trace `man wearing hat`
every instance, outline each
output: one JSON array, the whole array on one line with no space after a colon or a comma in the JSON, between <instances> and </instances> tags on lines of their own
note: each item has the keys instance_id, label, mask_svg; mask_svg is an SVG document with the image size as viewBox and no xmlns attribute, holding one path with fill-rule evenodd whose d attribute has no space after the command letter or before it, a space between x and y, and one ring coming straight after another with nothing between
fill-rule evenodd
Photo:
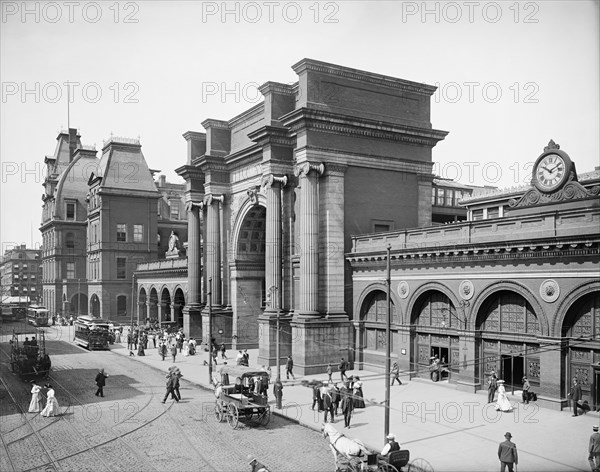
<instances>
[{"instance_id":1,"label":"man wearing hat","mask_svg":"<svg viewBox=\"0 0 600 472\"><path fill-rule=\"evenodd\" d=\"M380 454L378 455L379 459L387 459L387 458L391 452L397 451L401 448L398 442L395 441L396 438L394 434L391 433L386 436L387 442L384 446Z\"/></svg>"},{"instance_id":2,"label":"man wearing hat","mask_svg":"<svg viewBox=\"0 0 600 472\"><path fill-rule=\"evenodd\" d=\"M505 472L506 468L508 468L508 472L514 472L513 465L518 465L518 457L516 445L513 443L511 441L512 436L510 432L506 432L504 436L505 436L506 440L500 443L498 450L498 456L501 463L501 472Z\"/></svg>"},{"instance_id":3,"label":"man wearing hat","mask_svg":"<svg viewBox=\"0 0 600 472\"><path fill-rule=\"evenodd\" d=\"M598 425L593 425L593 433L590 437L589 446L589 454L588 459L592 472L600 472L600 434L598 431L599 429Z\"/></svg>"},{"instance_id":4,"label":"man wearing hat","mask_svg":"<svg viewBox=\"0 0 600 472\"><path fill-rule=\"evenodd\" d=\"M494 401L494 397L497 387L497 381L498 379L494 370L492 370L488 379L488 403L492 403Z\"/></svg>"}]
</instances>

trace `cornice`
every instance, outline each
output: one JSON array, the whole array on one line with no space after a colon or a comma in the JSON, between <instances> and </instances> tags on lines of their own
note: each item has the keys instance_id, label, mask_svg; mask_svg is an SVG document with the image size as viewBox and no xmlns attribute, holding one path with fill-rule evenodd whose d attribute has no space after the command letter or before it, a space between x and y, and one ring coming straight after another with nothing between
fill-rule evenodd
<instances>
[{"instance_id":1,"label":"cornice","mask_svg":"<svg viewBox=\"0 0 600 472\"><path fill-rule=\"evenodd\" d=\"M282 83L275 82L269 81L258 87L259 91L263 96L270 93L275 94L287 95L291 95L291 96L295 95L295 91L293 85Z\"/></svg>"},{"instance_id":2,"label":"cornice","mask_svg":"<svg viewBox=\"0 0 600 472\"><path fill-rule=\"evenodd\" d=\"M351 79L401 90L427 96L433 95L437 89L437 87L426 84L415 82L375 73L324 62L305 58L292 66L292 69L299 75L305 71L313 71L330 75Z\"/></svg>"},{"instance_id":3,"label":"cornice","mask_svg":"<svg viewBox=\"0 0 600 472\"><path fill-rule=\"evenodd\" d=\"M206 133L192 131L188 131L182 134L183 138L187 141L192 140L196 140L205 141L206 139Z\"/></svg>"},{"instance_id":4,"label":"cornice","mask_svg":"<svg viewBox=\"0 0 600 472\"><path fill-rule=\"evenodd\" d=\"M190 180L204 180L205 175L203 171L197 167L193 165L184 165L175 169L175 172L187 181Z\"/></svg>"},{"instance_id":5,"label":"cornice","mask_svg":"<svg viewBox=\"0 0 600 472\"><path fill-rule=\"evenodd\" d=\"M260 128L248 134L248 137L253 141L257 142L261 147L270 144L276 144L289 147L293 147L296 141L295 137L290 136L288 128L284 127L271 126L267 125Z\"/></svg>"},{"instance_id":6,"label":"cornice","mask_svg":"<svg viewBox=\"0 0 600 472\"><path fill-rule=\"evenodd\" d=\"M211 119L210 118L205 120L200 124L207 130L210 128L220 129L224 129L229 130L230 128L228 122L223 120Z\"/></svg>"},{"instance_id":7,"label":"cornice","mask_svg":"<svg viewBox=\"0 0 600 472\"><path fill-rule=\"evenodd\" d=\"M444 139L448 132L429 128L423 128L378 121L368 119L337 114L322 110L318 110L304 107L284 115L281 120L284 125L290 128L291 132L295 134L304 129L313 130L337 135L354 136L420 145L433 147L440 141Z\"/></svg>"}]
</instances>

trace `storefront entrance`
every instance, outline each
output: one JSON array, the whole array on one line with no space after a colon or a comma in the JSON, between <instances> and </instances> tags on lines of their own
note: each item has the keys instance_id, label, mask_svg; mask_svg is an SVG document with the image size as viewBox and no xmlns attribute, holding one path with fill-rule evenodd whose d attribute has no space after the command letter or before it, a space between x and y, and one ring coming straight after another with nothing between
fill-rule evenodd
<instances>
[{"instance_id":1,"label":"storefront entrance","mask_svg":"<svg viewBox=\"0 0 600 472\"><path fill-rule=\"evenodd\" d=\"M522 379L525 374L525 359L523 356L507 355L501 355L501 363L500 378L505 381L505 388L508 390L521 390L522 386Z\"/></svg>"}]
</instances>

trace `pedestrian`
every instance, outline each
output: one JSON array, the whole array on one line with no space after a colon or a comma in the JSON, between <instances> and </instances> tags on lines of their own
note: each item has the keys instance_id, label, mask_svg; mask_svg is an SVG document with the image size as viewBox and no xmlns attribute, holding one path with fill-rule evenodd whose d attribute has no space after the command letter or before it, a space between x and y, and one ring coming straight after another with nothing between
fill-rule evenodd
<instances>
[{"instance_id":1,"label":"pedestrian","mask_svg":"<svg viewBox=\"0 0 600 472\"><path fill-rule=\"evenodd\" d=\"M46 396L47 396L46 405L42 411L41 416L47 417L51 417L59 415L59 405L55 397L55 392L51 384L46 384L44 387L48 389Z\"/></svg>"},{"instance_id":2,"label":"pedestrian","mask_svg":"<svg viewBox=\"0 0 600 472\"><path fill-rule=\"evenodd\" d=\"M501 463L501 472L505 472L506 468L508 468L508 472L514 472L513 465L518 465L518 457L516 444L512 443L511 440L512 436L510 432L506 432L504 436L505 436L506 440L500 443L498 450L498 457Z\"/></svg>"},{"instance_id":3,"label":"pedestrian","mask_svg":"<svg viewBox=\"0 0 600 472\"><path fill-rule=\"evenodd\" d=\"M132 350L137 350L138 342L138 332L136 331L134 331L133 338L133 343L134 349Z\"/></svg>"},{"instance_id":4,"label":"pedestrian","mask_svg":"<svg viewBox=\"0 0 600 472\"><path fill-rule=\"evenodd\" d=\"M588 459L592 472L600 472L600 434L598 431L599 428L598 425L593 425L593 433L590 437L589 444L589 454Z\"/></svg>"},{"instance_id":5,"label":"pedestrian","mask_svg":"<svg viewBox=\"0 0 600 472\"><path fill-rule=\"evenodd\" d=\"M327 371L328 377L328 381L331 385L332 381L332 375L333 371L331 363L328 363Z\"/></svg>"},{"instance_id":6,"label":"pedestrian","mask_svg":"<svg viewBox=\"0 0 600 472\"><path fill-rule=\"evenodd\" d=\"M133 338L131 333L130 331L127 335L127 341L128 349L131 353L132 349L133 343Z\"/></svg>"},{"instance_id":7,"label":"pedestrian","mask_svg":"<svg viewBox=\"0 0 600 472\"><path fill-rule=\"evenodd\" d=\"M294 365L291 355L288 355L286 363L286 377L289 381L289 379L290 374L295 381L295 377L293 373L293 369Z\"/></svg>"},{"instance_id":8,"label":"pedestrian","mask_svg":"<svg viewBox=\"0 0 600 472\"><path fill-rule=\"evenodd\" d=\"M344 379L348 379L347 374L346 376L346 371L348 368L348 364L342 356L339 366L339 368L341 376L341 380L343 383Z\"/></svg>"},{"instance_id":9,"label":"pedestrian","mask_svg":"<svg viewBox=\"0 0 600 472\"><path fill-rule=\"evenodd\" d=\"M96 392L95 395L98 396L104 397L103 393L103 389L105 385L105 380L108 376L109 375L105 374L104 369L100 369L95 379L97 387L98 387Z\"/></svg>"},{"instance_id":10,"label":"pedestrian","mask_svg":"<svg viewBox=\"0 0 600 472\"><path fill-rule=\"evenodd\" d=\"M169 376L170 375L173 379L173 390L178 400L181 400L181 396L179 388L180 386L180 379L182 376L180 369L176 366L174 365L169 368L169 370L167 376Z\"/></svg>"},{"instance_id":11,"label":"pedestrian","mask_svg":"<svg viewBox=\"0 0 600 472\"><path fill-rule=\"evenodd\" d=\"M217 356L218 354L217 347L216 345L212 345L211 348L211 353L214 364L217 365Z\"/></svg>"},{"instance_id":12,"label":"pedestrian","mask_svg":"<svg viewBox=\"0 0 600 472\"><path fill-rule=\"evenodd\" d=\"M242 352L243 351L239 350L237 355L236 356L236 364L239 365L243 365L243 361L244 357Z\"/></svg>"},{"instance_id":13,"label":"pedestrian","mask_svg":"<svg viewBox=\"0 0 600 472\"><path fill-rule=\"evenodd\" d=\"M282 409L283 386L283 385L281 381L278 377L274 384L273 391L274 395L276 399L276 406L278 409Z\"/></svg>"},{"instance_id":14,"label":"pedestrian","mask_svg":"<svg viewBox=\"0 0 600 472\"><path fill-rule=\"evenodd\" d=\"M569 394L571 398L573 406L573 417L578 416L578 403L580 399L581 401L582 395L581 387L578 382L577 378L573 378L573 386Z\"/></svg>"},{"instance_id":15,"label":"pedestrian","mask_svg":"<svg viewBox=\"0 0 600 472\"><path fill-rule=\"evenodd\" d=\"M227 359L226 352L226 348L225 343L222 343L220 347L221 359Z\"/></svg>"},{"instance_id":16,"label":"pedestrian","mask_svg":"<svg viewBox=\"0 0 600 472\"><path fill-rule=\"evenodd\" d=\"M184 340L183 343L183 354L185 357L189 356L189 342L186 340Z\"/></svg>"},{"instance_id":17,"label":"pedestrian","mask_svg":"<svg viewBox=\"0 0 600 472\"><path fill-rule=\"evenodd\" d=\"M336 416L339 414L338 412L340 401L341 401L340 390L336 384L333 384L331 392L334 408L334 412Z\"/></svg>"},{"instance_id":18,"label":"pedestrian","mask_svg":"<svg viewBox=\"0 0 600 472\"><path fill-rule=\"evenodd\" d=\"M391 371L392 380L391 382L391 386L393 386L395 381L397 381L398 385L402 385L402 383L399 377L399 367L397 362L394 362Z\"/></svg>"},{"instance_id":19,"label":"pedestrian","mask_svg":"<svg viewBox=\"0 0 600 472\"><path fill-rule=\"evenodd\" d=\"M145 356L145 343L143 339L144 338L141 338L138 347L138 351L137 355L140 356Z\"/></svg>"},{"instance_id":20,"label":"pedestrian","mask_svg":"<svg viewBox=\"0 0 600 472\"><path fill-rule=\"evenodd\" d=\"M38 385L32 380L32 388L31 392L32 396L29 407L28 412L31 413L37 413L42 411L42 400L40 394L42 387Z\"/></svg>"},{"instance_id":21,"label":"pedestrian","mask_svg":"<svg viewBox=\"0 0 600 472\"><path fill-rule=\"evenodd\" d=\"M360 408L360 409L365 408L364 396L362 388L363 384L359 377L357 375L353 384L353 388L354 406L355 409Z\"/></svg>"},{"instance_id":22,"label":"pedestrian","mask_svg":"<svg viewBox=\"0 0 600 472\"><path fill-rule=\"evenodd\" d=\"M316 404L318 412L321 412L323 408L322 407L322 401L320 387L321 387L320 383L315 383L315 385L313 385L313 402L311 408L313 411Z\"/></svg>"},{"instance_id":23,"label":"pedestrian","mask_svg":"<svg viewBox=\"0 0 600 472\"><path fill-rule=\"evenodd\" d=\"M157 337L156 333L153 333L152 337L154 349L155 348L157 347L157 342L156 344L157 338Z\"/></svg>"},{"instance_id":24,"label":"pedestrian","mask_svg":"<svg viewBox=\"0 0 600 472\"><path fill-rule=\"evenodd\" d=\"M352 395L347 383L346 382L340 390L341 398L341 409L344 416L344 425L346 428L350 428L351 419L354 408L353 403Z\"/></svg>"},{"instance_id":25,"label":"pedestrian","mask_svg":"<svg viewBox=\"0 0 600 472\"><path fill-rule=\"evenodd\" d=\"M175 363L176 359L177 351L177 347L175 343L171 345L171 352L173 363Z\"/></svg>"},{"instance_id":26,"label":"pedestrian","mask_svg":"<svg viewBox=\"0 0 600 472\"><path fill-rule=\"evenodd\" d=\"M494 400L495 393L498 385L497 380L498 382L498 379L494 370L492 370L488 379L488 403L492 403Z\"/></svg>"},{"instance_id":27,"label":"pedestrian","mask_svg":"<svg viewBox=\"0 0 600 472\"><path fill-rule=\"evenodd\" d=\"M324 423L328 423L327 422L328 415L330 415L332 424L334 421L334 409L333 400L330 389L329 385L324 385L321 389L321 397L323 402L324 416Z\"/></svg>"},{"instance_id":28,"label":"pedestrian","mask_svg":"<svg viewBox=\"0 0 600 472\"><path fill-rule=\"evenodd\" d=\"M522 399L524 404L529 404L529 402L531 395L531 387L529 382L526 376L525 375L522 379L523 384L522 395Z\"/></svg>"},{"instance_id":29,"label":"pedestrian","mask_svg":"<svg viewBox=\"0 0 600 472\"><path fill-rule=\"evenodd\" d=\"M249 366L249 355L247 351L247 349L245 349L243 353L243 365L248 366Z\"/></svg>"},{"instance_id":30,"label":"pedestrian","mask_svg":"<svg viewBox=\"0 0 600 472\"><path fill-rule=\"evenodd\" d=\"M174 388L174 380L172 375L167 374L166 387L166 393L161 403L165 403L169 394L171 394L171 399L175 400L176 402L180 402L177 396L176 395ZM177 347L174 344L175 348Z\"/></svg>"},{"instance_id":31,"label":"pedestrian","mask_svg":"<svg viewBox=\"0 0 600 472\"><path fill-rule=\"evenodd\" d=\"M159 351L161 355L162 359L162 361L164 361L167 354L167 346L165 341L160 341L159 344Z\"/></svg>"}]
</instances>

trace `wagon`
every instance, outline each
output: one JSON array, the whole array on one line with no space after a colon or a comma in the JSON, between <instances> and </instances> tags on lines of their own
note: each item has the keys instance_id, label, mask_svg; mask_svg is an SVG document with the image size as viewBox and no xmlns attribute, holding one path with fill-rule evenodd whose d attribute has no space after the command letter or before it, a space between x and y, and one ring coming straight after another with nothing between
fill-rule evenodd
<instances>
[{"instance_id":1,"label":"wagon","mask_svg":"<svg viewBox=\"0 0 600 472\"><path fill-rule=\"evenodd\" d=\"M270 408L267 395L257 393L256 389L251 387L253 380L255 387L260 384L266 386L268 382L268 372L238 365L232 366L226 366L220 368L220 382L217 378L215 393L216 397L215 408L215 416L219 422L227 421L232 428L237 428L240 421L251 422L264 426L270 422Z\"/></svg>"},{"instance_id":2,"label":"wagon","mask_svg":"<svg viewBox=\"0 0 600 472\"><path fill-rule=\"evenodd\" d=\"M13 330L13 334L10 341L11 349L10 364L12 372L18 374L22 379L27 380L37 377L45 378L49 375L51 368L51 361L49 356L46 351L45 342L45 331L41 329L36 329L35 334L37 336L36 345L26 344L22 341L24 337L22 333L18 333Z\"/></svg>"}]
</instances>

